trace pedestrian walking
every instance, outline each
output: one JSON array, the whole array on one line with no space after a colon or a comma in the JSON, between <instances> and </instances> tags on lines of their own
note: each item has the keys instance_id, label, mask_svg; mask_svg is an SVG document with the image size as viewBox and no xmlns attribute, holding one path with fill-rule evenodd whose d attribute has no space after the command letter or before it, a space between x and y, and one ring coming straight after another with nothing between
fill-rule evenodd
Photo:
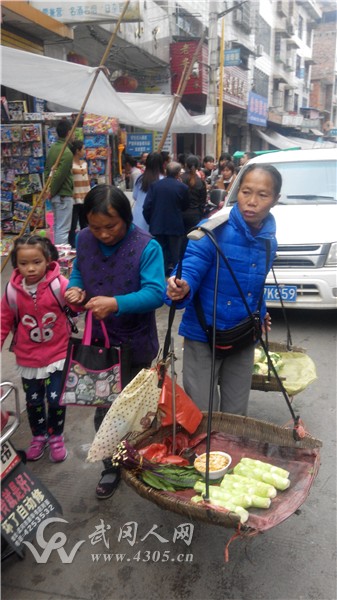
<instances>
[{"instance_id":1,"label":"pedestrian walking","mask_svg":"<svg viewBox=\"0 0 337 600\"><path fill-rule=\"evenodd\" d=\"M162 305L165 286L163 259L161 247L150 235L133 224L130 203L125 194L115 186L101 184L96 186L87 194L84 204L85 213L88 220L88 228L80 231L77 237L77 252L65 297L70 303L82 305L85 301L84 308L92 311L94 319L93 328L93 339L102 340L102 329L97 320L104 320L111 345L128 344L131 352L131 380L143 368L148 368L157 355L159 347L155 317L155 310ZM118 484L120 476L119 470L111 467L111 459L103 461L105 466L96 489L96 496L101 499L109 498L114 492ZM97 407L94 422L97 432L108 409ZM124 380L123 386L129 382Z\"/></svg>"},{"instance_id":2,"label":"pedestrian walking","mask_svg":"<svg viewBox=\"0 0 337 600\"><path fill-rule=\"evenodd\" d=\"M199 165L199 161L198 157L194 155L189 155L186 160L186 171L181 177L182 182L188 186L188 190L189 204L187 208L183 213L183 217L185 229L185 233L198 224L203 217L205 204L206 204L207 193L205 181L200 178L198 174Z\"/></svg>"},{"instance_id":3,"label":"pedestrian walking","mask_svg":"<svg viewBox=\"0 0 337 600\"><path fill-rule=\"evenodd\" d=\"M67 145L57 168L52 174L50 185L51 202L54 219L54 243L58 245L61 244L67 244L72 221L73 197L73 177L72 173L73 161L73 153ZM51 146L47 154L44 173L45 179L47 179L55 164L61 152L68 134L72 127L71 122L63 118L57 125L56 130L59 139Z\"/></svg>"},{"instance_id":4,"label":"pedestrian walking","mask_svg":"<svg viewBox=\"0 0 337 600\"><path fill-rule=\"evenodd\" d=\"M125 176L126 184L127 189L133 190L136 182L139 177L142 173L142 171L137 165L137 159L130 155L126 155L124 161Z\"/></svg>"},{"instance_id":5,"label":"pedestrian walking","mask_svg":"<svg viewBox=\"0 0 337 600\"><path fill-rule=\"evenodd\" d=\"M15 355L18 372L21 377L25 393L28 419L33 437L26 453L27 460L35 461L41 458L49 444L51 462L60 462L66 459L67 453L63 437L66 409L59 404L61 392L62 373L67 352L68 341L71 331L67 317L63 309L65 291L69 281L60 274L60 268L57 262L58 254L55 247L48 238L43 238L37 235L28 235L16 239L11 255L11 259L14 270L1 301L1 349L9 333L14 330L13 342L11 346ZM47 401L48 410L46 410L45 397Z\"/></svg>"},{"instance_id":6,"label":"pedestrian walking","mask_svg":"<svg viewBox=\"0 0 337 600\"><path fill-rule=\"evenodd\" d=\"M133 192L133 198L135 202L133 208L133 223L145 231L149 231L149 225L145 220L143 214L143 207L145 198L151 184L164 177L163 161L160 153L151 153L147 155L145 165L145 172L137 178Z\"/></svg>"},{"instance_id":7,"label":"pedestrian walking","mask_svg":"<svg viewBox=\"0 0 337 600\"><path fill-rule=\"evenodd\" d=\"M73 207L71 227L69 234L68 241L72 248L75 248L75 237L78 223L81 229L87 226L87 220L84 214L83 204L85 196L90 190L90 182L88 172L88 166L85 157L85 153L84 142L81 140L75 140L71 146L71 150L73 154L73 165L72 169L73 179Z\"/></svg>"},{"instance_id":8,"label":"pedestrian walking","mask_svg":"<svg viewBox=\"0 0 337 600\"><path fill-rule=\"evenodd\" d=\"M183 383L185 390L201 410L208 410L212 357L207 331L213 325L214 293L216 282L218 287L216 310L216 332L224 334L247 318L247 310L233 277L225 262L220 257L220 268L216 268L216 247L206 235L198 241L189 240L183 261L181 278L177 280L174 275L168 279L166 302L177 301L177 308L185 309L178 332L184 336L183 371ZM240 183L236 203L231 210L228 221L214 229L217 242L230 264L251 312L259 311L261 325L270 330L270 317L266 310L263 294L265 278L271 267L276 251L276 223L269 210L276 204L279 197L282 183L281 175L273 166L252 164L246 171ZM254 357L254 343L251 339L245 347L238 349L224 344L222 350L223 356L215 359L214 387L213 394L216 410L243 415L247 413ZM205 321L204 327L201 317L202 313Z\"/></svg>"},{"instance_id":9,"label":"pedestrian walking","mask_svg":"<svg viewBox=\"0 0 337 600\"><path fill-rule=\"evenodd\" d=\"M187 209L189 204L188 186L180 181L180 173L181 167L180 163L175 162L171 162L167 164L166 172L167 176L159 181L151 185L145 199L143 210L143 214L146 221L149 225L150 232L160 244L163 250L165 270L166 276L170 273L174 265L178 262L185 232L185 228L183 218L183 211Z\"/></svg>"}]
</instances>

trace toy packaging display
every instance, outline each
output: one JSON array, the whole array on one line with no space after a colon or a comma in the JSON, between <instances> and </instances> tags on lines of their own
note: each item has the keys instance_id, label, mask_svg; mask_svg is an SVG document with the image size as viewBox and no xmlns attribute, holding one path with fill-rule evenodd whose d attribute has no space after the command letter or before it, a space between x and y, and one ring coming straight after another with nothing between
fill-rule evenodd
<instances>
[{"instance_id":1,"label":"toy packaging display","mask_svg":"<svg viewBox=\"0 0 337 600\"><path fill-rule=\"evenodd\" d=\"M71 248L71 245L67 244L63 244L59 245L56 245L59 255L58 264L59 262L61 274L68 278L69 278L72 270L74 260L76 256L76 251Z\"/></svg>"},{"instance_id":2,"label":"toy packaging display","mask_svg":"<svg viewBox=\"0 0 337 600\"><path fill-rule=\"evenodd\" d=\"M13 245L13 238L10 236L3 236L1 240L0 241L0 256L5 257L11 252Z\"/></svg>"},{"instance_id":3,"label":"toy packaging display","mask_svg":"<svg viewBox=\"0 0 337 600\"><path fill-rule=\"evenodd\" d=\"M1 148L2 154L1 177L1 207L2 211L1 230L4 234L17 234L21 232L23 222L27 219L33 204L33 196L42 190L42 179L44 167L44 160L42 140L42 127L40 123L6 124L1 127ZM34 215L29 226L26 227L28 234L33 227L45 227L44 212L42 207ZM14 108L22 103L14 104Z\"/></svg>"}]
</instances>

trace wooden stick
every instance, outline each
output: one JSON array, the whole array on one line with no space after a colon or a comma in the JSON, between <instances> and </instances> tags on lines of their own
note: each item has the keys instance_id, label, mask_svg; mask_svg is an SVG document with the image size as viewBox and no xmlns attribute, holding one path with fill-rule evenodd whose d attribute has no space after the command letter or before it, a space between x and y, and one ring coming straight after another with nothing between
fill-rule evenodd
<instances>
[{"instance_id":1,"label":"wooden stick","mask_svg":"<svg viewBox=\"0 0 337 600\"><path fill-rule=\"evenodd\" d=\"M203 33L202 37L201 37L194 53L188 67L186 63L180 79L180 80L176 94L174 96L174 100L172 105L170 114L167 121L162 137L158 145L157 152L161 151L165 142L170 128L175 114L178 106L184 93L187 83L192 71L194 63L197 59L200 50L204 41L205 33Z\"/></svg>"},{"instance_id":2,"label":"wooden stick","mask_svg":"<svg viewBox=\"0 0 337 600\"><path fill-rule=\"evenodd\" d=\"M112 34L102 58L93 78L79 112L66 139L59 155L51 170L35 204L26 218L18 235L13 238L13 242L24 234L27 226L31 221L37 209L44 204L47 199L47 194L53 174L57 168L66 149L69 141L71 138L84 111L92 90L103 67L107 59L118 30L124 16L127 10L130 0L126 0L123 10L117 22L116 27ZM2 272L10 258L11 252L10 250L1 267L1 272Z\"/></svg>"}]
</instances>

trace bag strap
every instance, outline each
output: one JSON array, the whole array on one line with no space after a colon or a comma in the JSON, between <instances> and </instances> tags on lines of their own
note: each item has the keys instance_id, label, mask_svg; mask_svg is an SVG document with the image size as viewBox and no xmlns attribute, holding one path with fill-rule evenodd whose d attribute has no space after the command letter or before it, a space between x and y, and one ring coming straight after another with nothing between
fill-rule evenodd
<instances>
[{"instance_id":1,"label":"bag strap","mask_svg":"<svg viewBox=\"0 0 337 600\"><path fill-rule=\"evenodd\" d=\"M51 281L49 285L50 288L61 309L65 314L70 325L72 333L78 333L78 329L72 315L72 312L70 308L66 303L63 295L61 290L61 286L59 277L57 277Z\"/></svg>"},{"instance_id":2,"label":"bag strap","mask_svg":"<svg viewBox=\"0 0 337 600\"><path fill-rule=\"evenodd\" d=\"M71 313L71 309L66 304L63 296L61 291L61 287L59 278L58 277L50 282L49 286L63 313L65 313L67 319L70 324L72 333L78 333L78 329L73 318ZM6 295L9 306L11 310L15 315L14 328L16 329L20 320L19 315L17 299L17 291L10 281L8 282L6 288Z\"/></svg>"},{"instance_id":3,"label":"bag strap","mask_svg":"<svg viewBox=\"0 0 337 600\"><path fill-rule=\"evenodd\" d=\"M228 259L221 249L215 236L212 231L201 226L198 226L198 230L204 232L206 236L210 238L219 254L223 259L235 283L248 314L253 320L254 317L240 285ZM197 291L194 298L194 305L200 324L205 332L207 332L207 326L200 298L199 291ZM267 276L271 252L270 240L266 239L266 269L265 280ZM257 309L260 310L261 308L264 292L264 287L263 285L261 292Z\"/></svg>"},{"instance_id":4,"label":"bag strap","mask_svg":"<svg viewBox=\"0 0 337 600\"><path fill-rule=\"evenodd\" d=\"M6 295L7 301L11 311L14 313L15 325L14 323L15 327L16 328L19 321L19 317L17 301L17 292L15 288L10 281L7 283L6 290Z\"/></svg>"},{"instance_id":5,"label":"bag strap","mask_svg":"<svg viewBox=\"0 0 337 600\"><path fill-rule=\"evenodd\" d=\"M83 336L82 344L90 347L92 339L92 325L93 315L90 309L87 314ZM102 330L104 338L104 345L106 349L110 348L110 342L107 331L106 326L103 320L99 320Z\"/></svg>"}]
</instances>

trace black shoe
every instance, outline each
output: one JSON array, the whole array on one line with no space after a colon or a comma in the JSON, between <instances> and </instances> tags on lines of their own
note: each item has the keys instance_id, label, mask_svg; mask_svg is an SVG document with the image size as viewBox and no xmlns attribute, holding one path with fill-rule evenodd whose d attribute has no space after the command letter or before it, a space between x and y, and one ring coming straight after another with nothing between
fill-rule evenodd
<instances>
[{"instance_id":1,"label":"black shoe","mask_svg":"<svg viewBox=\"0 0 337 600\"><path fill-rule=\"evenodd\" d=\"M120 480L120 469L113 469L105 469L101 474L101 478L96 488L96 497L99 499L106 499L112 496L117 488Z\"/></svg>"}]
</instances>

